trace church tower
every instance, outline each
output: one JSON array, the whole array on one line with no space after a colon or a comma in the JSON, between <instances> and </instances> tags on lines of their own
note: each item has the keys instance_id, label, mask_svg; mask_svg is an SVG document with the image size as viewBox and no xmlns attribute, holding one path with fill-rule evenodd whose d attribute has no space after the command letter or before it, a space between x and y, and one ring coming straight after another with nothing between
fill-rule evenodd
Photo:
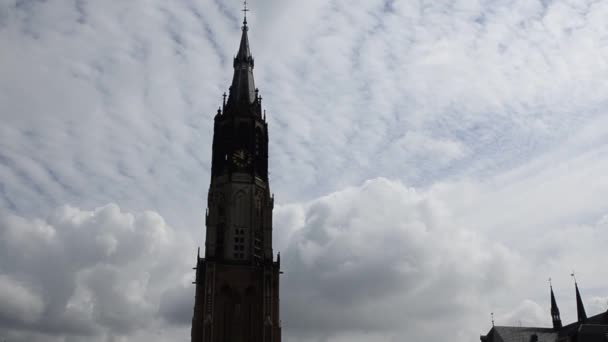
<instances>
[{"instance_id":1,"label":"church tower","mask_svg":"<svg viewBox=\"0 0 608 342\"><path fill-rule=\"evenodd\" d=\"M212 149L212 166L206 218L205 257L197 256L196 277L196 290L191 335L192 342L281 342L281 331L279 313L279 283L280 255L274 260L272 244L272 214L274 199L270 192L268 178L268 127L261 103L262 99L255 85L253 76L254 60L250 52L247 21L245 16L239 50L233 62L234 74L228 95L224 94L224 100L214 119L214 133Z\"/></svg>"}]
</instances>

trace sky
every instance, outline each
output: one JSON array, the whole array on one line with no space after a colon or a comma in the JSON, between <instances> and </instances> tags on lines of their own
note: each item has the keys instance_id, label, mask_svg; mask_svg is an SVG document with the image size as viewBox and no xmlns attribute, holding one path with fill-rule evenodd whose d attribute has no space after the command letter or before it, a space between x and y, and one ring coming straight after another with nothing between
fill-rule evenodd
<instances>
[{"instance_id":1,"label":"sky","mask_svg":"<svg viewBox=\"0 0 608 342\"><path fill-rule=\"evenodd\" d=\"M269 121L270 185L275 196L273 249L282 254L281 313L284 342L444 340L447 333L456 342L475 341L490 329L492 311L497 325L550 326L549 280L550 276L565 324L577 319L571 271L575 271L589 316L608 310L608 270L604 264L608 235L608 1L588 0L251 0L248 18L255 77ZM232 77L232 58L238 50L242 17L240 1L200 0L0 0L0 340L38 342L189 341L194 296L193 271L198 246L204 246L206 195L209 184L213 118Z\"/></svg>"}]
</instances>

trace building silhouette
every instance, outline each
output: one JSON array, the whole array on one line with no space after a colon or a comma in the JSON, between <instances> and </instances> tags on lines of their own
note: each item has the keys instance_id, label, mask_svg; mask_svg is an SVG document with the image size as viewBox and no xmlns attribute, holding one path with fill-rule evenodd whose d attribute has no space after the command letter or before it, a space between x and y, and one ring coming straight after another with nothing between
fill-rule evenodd
<instances>
[{"instance_id":1,"label":"building silhouette","mask_svg":"<svg viewBox=\"0 0 608 342\"><path fill-rule=\"evenodd\" d=\"M197 256L195 301L191 335L191 342L281 342L281 331L279 313L279 283L280 255L274 260L272 244L272 215L274 200L269 188L268 173L268 127L261 103L262 99L255 85L253 75L254 61L249 46L247 21L245 16L239 50L233 62L234 74L228 95L224 94L223 104L215 116L212 155L211 182L208 194L208 208L206 216L206 236L204 257Z\"/></svg>"},{"instance_id":2,"label":"building silhouette","mask_svg":"<svg viewBox=\"0 0 608 342\"><path fill-rule=\"evenodd\" d=\"M575 282L575 290L577 309L577 321L567 325L562 325L559 308L551 285L550 289L550 293L552 328L538 327L493 326L487 334L480 337L481 342L608 342L608 311L587 318L587 316L577 283Z\"/></svg>"}]
</instances>

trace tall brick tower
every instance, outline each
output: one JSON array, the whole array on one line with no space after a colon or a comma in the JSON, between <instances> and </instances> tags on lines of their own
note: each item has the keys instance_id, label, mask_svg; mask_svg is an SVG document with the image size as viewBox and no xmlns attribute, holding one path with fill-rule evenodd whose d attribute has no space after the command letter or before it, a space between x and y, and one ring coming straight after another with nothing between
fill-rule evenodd
<instances>
[{"instance_id":1,"label":"tall brick tower","mask_svg":"<svg viewBox=\"0 0 608 342\"><path fill-rule=\"evenodd\" d=\"M196 291L191 334L191 342L281 342L281 331L279 313L279 283L280 255L274 261L272 243L272 213L274 201L269 189L268 174L268 127L258 91L255 87L253 73L254 61L249 48L247 22L245 17L239 49L233 63L234 75L230 89L214 119L211 180L208 196L208 208L206 216L206 237L204 257L197 256L196 277Z\"/></svg>"}]
</instances>

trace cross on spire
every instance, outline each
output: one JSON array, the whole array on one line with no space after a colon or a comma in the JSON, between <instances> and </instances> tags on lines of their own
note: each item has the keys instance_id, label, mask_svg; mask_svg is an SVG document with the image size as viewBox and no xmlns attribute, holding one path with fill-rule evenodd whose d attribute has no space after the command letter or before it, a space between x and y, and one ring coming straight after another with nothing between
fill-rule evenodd
<instances>
[{"instance_id":1,"label":"cross on spire","mask_svg":"<svg viewBox=\"0 0 608 342\"><path fill-rule=\"evenodd\" d=\"M247 1L245 0L243 5L243 9L241 10L244 14L244 19L243 24L246 25L247 25L247 20L246 16L248 11L250 11L247 7Z\"/></svg>"}]
</instances>

